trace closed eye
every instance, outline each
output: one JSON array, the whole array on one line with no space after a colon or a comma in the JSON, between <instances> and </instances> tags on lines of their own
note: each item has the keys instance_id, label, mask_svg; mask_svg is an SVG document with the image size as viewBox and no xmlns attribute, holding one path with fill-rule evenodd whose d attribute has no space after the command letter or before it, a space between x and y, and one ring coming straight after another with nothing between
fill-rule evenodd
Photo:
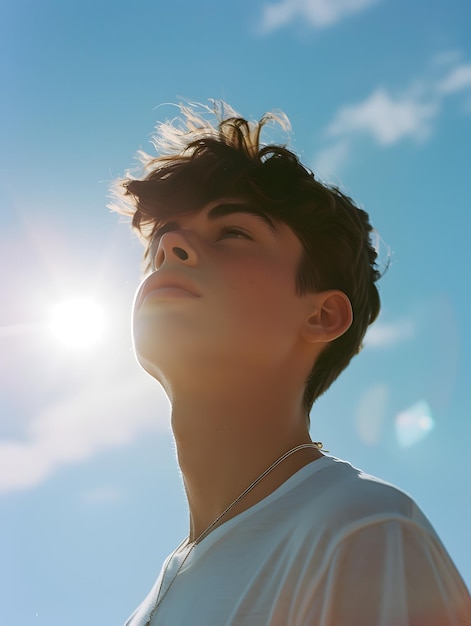
<instances>
[{"instance_id":1,"label":"closed eye","mask_svg":"<svg viewBox=\"0 0 471 626\"><path fill-rule=\"evenodd\" d=\"M248 240L252 240L252 238L247 231L239 227L233 226L223 226L220 230L219 235L219 239L236 238L243 238Z\"/></svg>"}]
</instances>

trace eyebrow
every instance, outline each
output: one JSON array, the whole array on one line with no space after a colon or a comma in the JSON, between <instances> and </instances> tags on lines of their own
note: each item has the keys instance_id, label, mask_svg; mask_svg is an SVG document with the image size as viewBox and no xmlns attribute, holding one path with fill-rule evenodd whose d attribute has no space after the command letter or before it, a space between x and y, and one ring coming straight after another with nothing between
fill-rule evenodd
<instances>
[{"instance_id":1,"label":"eyebrow","mask_svg":"<svg viewBox=\"0 0 471 626\"><path fill-rule=\"evenodd\" d=\"M208 220L215 220L221 217L236 213L242 213L251 215L262 219L270 228L273 232L278 233L278 230L273 220L262 210L258 210L248 203L222 202L210 209L208 213Z\"/></svg>"}]
</instances>

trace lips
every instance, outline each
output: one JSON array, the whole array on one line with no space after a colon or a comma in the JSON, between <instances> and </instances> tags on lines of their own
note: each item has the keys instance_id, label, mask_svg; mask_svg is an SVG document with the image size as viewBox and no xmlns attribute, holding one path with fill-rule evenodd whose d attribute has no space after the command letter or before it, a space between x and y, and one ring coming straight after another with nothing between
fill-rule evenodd
<instances>
[{"instance_id":1,"label":"lips","mask_svg":"<svg viewBox=\"0 0 471 626\"><path fill-rule=\"evenodd\" d=\"M184 277L180 275L174 275L164 272L157 271L150 275L142 284L136 296L136 308L140 307L144 301L152 292L157 296L168 297L201 297L194 285Z\"/></svg>"}]
</instances>

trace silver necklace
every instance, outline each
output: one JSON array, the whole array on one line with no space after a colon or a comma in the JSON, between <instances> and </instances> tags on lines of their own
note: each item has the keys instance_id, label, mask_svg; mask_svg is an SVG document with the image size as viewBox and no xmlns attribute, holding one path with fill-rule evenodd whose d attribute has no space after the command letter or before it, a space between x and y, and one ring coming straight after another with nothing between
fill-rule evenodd
<instances>
[{"instance_id":1,"label":"silver necklace","mask_svg":"<svg viewBox=\"0 0 471 626\"><path fill-rule=\"evenodd\" d=\"M306 448L315 448L320 451L324 448L322 442L311 442L313 443L302 444L295 447L286 452L264 471L223 511L190 545L189 537L182 541L178 547L174 550L168 559L163 573L161 583L155 604L144 626L150 626L154 616L158 608L166 596L195 546L199 544L211 531L226 514L235 507L237 503L241 500L252 490L272 471L287 458L299 450ZM168 567L173 558L185 545L189 548L184 556L173 577L167 585L163 594L161 594L162 587Z\"/></svg>"}]
</instances>

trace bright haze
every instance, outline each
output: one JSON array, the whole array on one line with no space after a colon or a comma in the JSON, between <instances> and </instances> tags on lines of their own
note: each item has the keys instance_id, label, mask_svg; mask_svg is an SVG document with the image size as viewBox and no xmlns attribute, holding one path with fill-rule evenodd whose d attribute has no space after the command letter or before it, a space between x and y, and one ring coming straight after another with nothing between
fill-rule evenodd
<instances>
[{"instance_id":1,"label":"bright haze","mask_svg":"<svg viewBox=\"0 0 471 626\"><path fill-rule=\"evenodd\" d=\"M137 366L132 349L129 314L139 279L140 245L121 219L107 209L109 182L137 165L136 150L152 151L150 137L155 121L176 116L175 102L224 99L244 116L258 118L268 110L283 109L293 122L292 146L309 167L353 196L369 213L377 229L381 263L390 266L381 282L382 314L366 338L364 350L313 409L311 433L333 453L411 493L433 523L467 583L471 584L470 502L468 485L470 475L471 337L469 307L471 92L471 4L466 0L328 0L161 1L3 2L0 35L2 97L0 101L1 310L0 315L0 622L9 626L74 626L122 623L150 588L164 558L187 533L187 512L169 427L169 404L158 385ZM287 141L275 130L273 140Z\"/></svg>"}]
</instances>

